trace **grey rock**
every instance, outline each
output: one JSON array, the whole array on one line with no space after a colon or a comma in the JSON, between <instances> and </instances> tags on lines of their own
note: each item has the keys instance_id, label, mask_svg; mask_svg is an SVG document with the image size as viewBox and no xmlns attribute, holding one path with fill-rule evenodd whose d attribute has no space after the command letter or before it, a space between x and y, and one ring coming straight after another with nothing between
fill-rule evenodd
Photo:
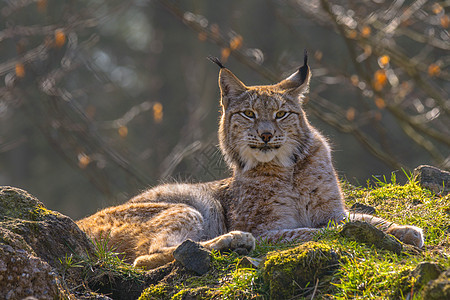
<instances>
[{"instance_id":1,"label":"grey rock","mask_svg":"<svg viewBox=\"0 0 450 300\"><path fill-rule=\"evenodd\" d=\"M211 260L211 253L205 248L198 243L194 242L191 240L187 240L177 247L173 254L175 259L175 260L179 262L185 267L189 270L194 272L200 275L207 273L209 269Z\"/></svg>"},{"instance_id":2,"label":"grey rock","mask_svg":"<svg viewBox=\"0 0 450 300\"><path fill-rule=\"evenodd\" d=\"M421 186L430 190L437 194L442 195L447 195L450 191L450 172L442 170L432 166L425 165L421 165L414 169L413 174L417 179Z\"/></svg>"},{"instance_id":3,"label":"grey rock","mask_svg":"<svg viewBox=\"0 0 450 300\"><path fill-rule=\"evenodd\" d=\"M56 271L61 267L61 258L72 255L80 259L94 253L94 246L87 237L70 218L59 213L49 210L38 200L23 190L10 187L0 187L0 295L7 299L23 299L27 297L34 297L40 299L69 299L71 294Z\"/></svg>"},{"instance_id":4,"label":"grey rock","mask_svg":"<svg viewBox=\"0 0 450 300\"><path fill-rule=\"evenodd\" d=\"M446 300L450 299L450 269L445 270L447 271L441 273L438 278L429 282L424 288L422 294L423 299L432 300Z\"/></svg>"},{"instance_id":5,"label":"grey rock","mask_svg":"<svg viewBox=\"0 0 450 300\"><path fill-rule=\"evenodd\" d=\"M340 233L343 236L368 245L373 245L378 248L391 251L397 254L400 254L402 250L402 244L394 237L385 233L374 226L366 222L358 221L345 223Z\"/></svg>"},{"instance_id":6,"label":"grey rock","mask_svg":"<svg viewBox=\"0 0 450 300\"><path fill-rule=\"evenodd\" d=\"M237 267L240 268L257 268L261 265L262 259L258 258L254 258L247 256L245 256L238 262Z\"/></svg>"},{"instance_id":7,"label":"grey rock","mask_svg":"<svg viewBox=\"0 0 450 300\"><path fill-rule=\"evenodd\" d=\"M410 276L416 278L415 285L416 286L421 287L426 284L431 280L434 280L438 278L440 274L444 271L442 267L438 264L429 262L422 262L413 270L411 272Z\"/></svg>"},{"instance_id":8,"label":"grey rock","mask_svg":"<svg viewBox=\"0 0 450 300\"><path fill-rule=\"evenodd\" d=\"M0 231L9 232L9 234L0 236L0 243L13 244L22 243L21 248L29 252L31 248L33 253L54 267L59 267L59 262L58 258L63 258L70 255L81 257L94 254L94 246L83 231L68 217L59 213L46 209L44 205L38 200L26 192L17 188L7 187L0 187ZM9 238L12 233L14 233L14 238Z\"/></svg>"},{"instance_id":9,"label":"grey rock","mask_svg":"<svg viewBox=\"0 0 450 300\"><path fill-rule=\"evenodd\" d=\"M33 255L27 252L5 244L0 244L0 294L5 297L1 299L22 299L32 297L35 299L62 299L68 295L61 285L59 276L55 273L53 269L48 263Z\"/></svg>"},{"instance_id":10,"label":"grey rock","mask_svg":"<svg viewBox=\"0 0 450 300\"><path fill-rule=\"evenodd\" d=\"M411 271L406 270L402 271L399 275L400 281L398 287L392 291L392 293L388 299L404 299L406 295L413 295L418 296L419 291L420 291L432 280L437 279L444 269L438 264L430 262L423 262L419 264ZM418 297L414 297L415 300ZM430 299L428 298L422 298L425 299Z\"/></svg>"}]
</instances>

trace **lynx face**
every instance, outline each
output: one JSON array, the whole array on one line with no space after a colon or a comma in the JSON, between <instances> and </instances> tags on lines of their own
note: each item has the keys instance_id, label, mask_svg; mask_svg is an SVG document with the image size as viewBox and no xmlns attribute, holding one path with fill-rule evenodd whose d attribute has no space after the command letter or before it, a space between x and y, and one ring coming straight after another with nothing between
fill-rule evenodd
<instances>
[{"instance_id":1,"label":"lynx face","mask_svg":"<svg viewBox=\"0 0 450 300\"><path fill-rule=\"evenodd\" d=\"M219 132L219 138L222 150L228 163L234 168L249 170L261 163L270 163L285 167L290 167L307 154L311 139L311 134L301 106L301 100L308 87L310 75L309 68L304 66L290 77L275 85L267 86L257 86L247 87L226 68L221 69L219 80L221 92L222 115Z\"/></svg>"}]
</instances>

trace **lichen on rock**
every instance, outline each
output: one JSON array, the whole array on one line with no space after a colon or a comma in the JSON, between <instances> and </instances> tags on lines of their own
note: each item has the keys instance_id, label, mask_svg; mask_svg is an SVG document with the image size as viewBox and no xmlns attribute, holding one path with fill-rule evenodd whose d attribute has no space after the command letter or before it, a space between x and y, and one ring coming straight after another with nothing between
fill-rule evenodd
<instances>
[{"instance_id":1,"label":"lichen on rock","mask_svg":"<svg viewBox=\"0 0 450 300\"><path fill-rule=\"evenodd\" d=\"M42 203L27 192L23 190L16 188L5 186L0 187L0 221L4 221L8 219L20 219L32 221L40 221L44 219L46 215L51 214L57 214L57 213L46 209Z\"/></svg>"},{"instance_id":2,"label":"lichen on rock","mask_svg":"<svg viewBox=\"0 0 450 300\"><path fill-rule=\"evenodd\" d=\"M264 261L263 272L264 282L269 286L271 299L290 299L300 293L302 289L308 286L314 286L316 280L335 271L339 266L339 255L329 246L325 244L314 242L308 242L297 247L288 250L273 252L269 253Z\"/></svg>"},{"instance_id":3,"label":"lichen on rock","mask_svg":"<svg viewBox=\"0 0 450 300\"><path fill-rule=\"evenodd\" d=\"M87 237L70 218L57 212L46 209L44 205L38 200L25 191L16 188L8 187L0 187L0 230L11 232L16 234L1 238L0 242L11 245L21 243L24 250L30 251L30 247L36 255L54 267L58 267L58 258L62 258L68 255L72 255L83 257L94 254L94 248L91 241Z\"/></svg>"},{"instance_id":4,"label":"lichen on rock","mask_svg":"<svg viewBox=\"0 0 450 300\"><path fill-rule=\"evenodd\" d=\"M32 296L38 299L70 299L70 293L63 283L57 271L61 264L60 259L71 255L81 258L94 254L94 248L91 242L87 237L70 218L59 213L47 210L41 202L25 191L11 187L0 187L0 294L7 299L22 299L28 296Z\"/></svg>"}]
</instances>

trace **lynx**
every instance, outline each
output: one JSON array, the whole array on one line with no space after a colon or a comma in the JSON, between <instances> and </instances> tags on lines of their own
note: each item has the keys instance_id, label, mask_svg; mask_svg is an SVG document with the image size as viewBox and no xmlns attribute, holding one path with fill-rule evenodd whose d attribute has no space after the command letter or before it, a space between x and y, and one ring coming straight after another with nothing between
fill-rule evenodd
<instances>
[{"instance_id":1,"label":"lynx","mask_svg":"<svg viewBox=\"0 0 450 300\"><path fill-rule=\"evenodd\" d=\"M173 252L177 246L187 239L198 241L207 249L225 250L242 249L253 250L256 241L266 239L270 241L289 240L307 241L313 239L322 228L333 222L338 223L347 219L368 221L406 243L422 248L424 242L422 230L414 226L401 226L370 215L349 213L345 208L339 183L332 163L329 146L325 138L309 123L302 106L304 95L308 90L311 74L305 52L304 65L288 78L274 85L260 86L246 86L217 59L211 59L220 67L219 84L221 95L221 116L218 134L220 146L226 161L232 170L232 177L218 181L194 184L165 184L145 191L122 205L106 208L76 223L92 238L99 239L108 237L110 245L115 247L134 266L149 269L156 268L173 260Z\"/></svg>"}]
</instances>

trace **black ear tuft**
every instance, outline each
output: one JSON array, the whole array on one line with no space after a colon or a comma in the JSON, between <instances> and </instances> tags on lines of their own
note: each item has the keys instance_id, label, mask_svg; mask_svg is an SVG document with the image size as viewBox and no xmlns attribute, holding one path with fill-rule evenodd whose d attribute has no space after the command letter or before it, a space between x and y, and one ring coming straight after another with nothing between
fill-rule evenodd
<instances>
[{"instance_id":1,"label":"black ear tuft","mask_svg":"<svg viewBox=\"0 0 450 300\"><path fill-rule=\"evenodd\" d=\"M307 65L308 55L307 49L305 47L304 52L304 65L306 66Z\"/></svg>"},{"instance_id":2,"label":"black ear tuft","mask_svg":"<svg viewBox=\"0 0 450 300\"><path fill-rule=\"evenodd\" d=\"M219 58L211 56L210 54L207 58L207 59L216 64L222 69L222 68L226 68L225 67L221 62L219 59Z\"/></svg>"},{"instance_id":3,"label":"black ear tuft","mask_svg":"<svg viewBox=\"0 0 450 300\"><path fill-rule=\"evenodd\" d=\"M302 83L306 80L307 77L309 72L309 68L307 63L308 57L307 49L305 49L304 52L304 65L301 67L299 69L300 78Z\"/></svg>"}]
</instances>

